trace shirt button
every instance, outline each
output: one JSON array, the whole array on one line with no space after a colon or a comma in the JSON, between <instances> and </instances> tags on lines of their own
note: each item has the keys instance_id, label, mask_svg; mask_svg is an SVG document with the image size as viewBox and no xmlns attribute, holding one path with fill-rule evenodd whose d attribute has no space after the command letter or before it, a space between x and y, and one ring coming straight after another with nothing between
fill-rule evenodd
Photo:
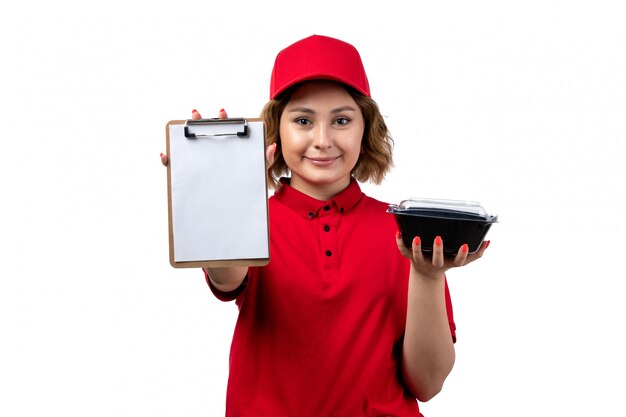
<instances>
[{"instance_id":1,"label":"shirt button","mask_svg":"<svg viewBox=\"0 0 626 417\"><path fill-rule=\"evenodd\" d=\"M309 218L313 218L314 217L314 213L313 212L309 212L308 215Z\"/></svg>"},{"instance_id":2,"label":"shirt button","mask_svg":"<svg viewBox=\"0 0 626 417\"><path fill-rule=\"evenodd\" d=\"M330 257L331 255L332 257L332 252L329 250L328 250L325 252L326 256Z\"/></svg>"},{"instance_id":3,"label":"shirt button","mask_svg":"<svg viewBox=\"0 0 626 417\"><path fill-rule=\"evenodd\" d=\"M330 206L327 205L322 208L326 211L329 211L330 210Z\"/></svg>"},{"instance_id":4,"label":"shirt button","mask_svg":"<svg viewBox=\"0 0 626 417\"><path fill-rule=\"evenodd\" d=\"M340 208L340 213L344 214L342 213L344 213L344 208Z\"/></svg>"},{"instance_id":5,"label":"shirt button","mask_svg":"<svg viewBox=\"0 0 626 417\"><path fill-rule=\"evenodd\" d=\"M325 232L329 232L331 230L330 226L326 225L325 224L323 228Z\"/></svg>"}]
</instances>

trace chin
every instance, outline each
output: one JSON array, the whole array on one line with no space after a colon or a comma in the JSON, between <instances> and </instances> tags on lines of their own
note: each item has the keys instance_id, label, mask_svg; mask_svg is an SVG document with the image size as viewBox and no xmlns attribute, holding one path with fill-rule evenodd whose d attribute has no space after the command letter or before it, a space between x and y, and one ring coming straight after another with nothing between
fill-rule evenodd
<instances>
[{"instance_id":1,"label":"chin","mask_svg":"<svg viewBox=\"0 0 626 417\"><path fill-rule=\"evenodd\" d=\"M338 177L319 176L310 181L313 184L321 186L329 186L341 183L345 181L343 177L336 178ZM346 182L349 183L349 180Z\"/></svg>"}]
</instances>

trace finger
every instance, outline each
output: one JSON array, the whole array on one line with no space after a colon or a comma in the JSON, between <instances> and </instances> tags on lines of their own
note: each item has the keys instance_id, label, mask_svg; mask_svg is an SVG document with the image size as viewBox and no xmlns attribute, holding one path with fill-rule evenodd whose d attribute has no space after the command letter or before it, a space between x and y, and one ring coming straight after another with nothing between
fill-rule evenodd
<instances>
[{"instance_id":1,"label":"finger","mask_svg":"<svg viewBox=\"0 0 626 417\"><path fill-rule=\"evenodd\" d=\"M457 267L462 266L464 265L466 261L468 256L469 248L468 244L463 244L460 248L457 254L454 259L453 264Z\"/></svg>"},{"instance_id":2,"label":"finger","mask_svg":"<svg viewBox=\"0 0 626 417\"><path fill-rule=\"evenodd\" d=\"M202 119L202 117L199 112L195 109L193 110L192 111L192 118L193 120L197 120Z\"/></svg>"},{"instance_id":3,"label":"finger","mask_svg":"<svg viewBox=\"0 0 626 417\"><path fill-rule=\"evenodd\" d=\"M161 152L160 157L161 161L164 166L167 166L168 164L168 156L162 153Z\"/></svg>"},{"instance_id":4,"label":"finger","mask_svg":"<svg viewBox=\"0 0 626 417\"><path fill-rule=\"evenodd\" d=\"M477 258L481 258L484 253L489 246L490 245L490 241L483 241L480 246L479 249L474 255Z\"/></svg>"},{"instance_id":5,"label":"finger","mask_svg":"<svg viewBox=\"0 0 626 417\"><path fill-rule=\"evenodd\" d=\"M466 263L467 264L481 258L488 247L490 243L490 241L483 241L480 246L478 250L474 253L468 256Z\"/></svg>"},{"instance_id":6,"label":"finger","mask_svg":"<svg viewBox=\"0 0 626 417\"><path fill-rule=\"evenodd\" d=\"M421 238L419 236L415 236L412 243L412 256L415 262L419 264L423 264L425 261L424 256L422 250L421 242Z\"/></svg>"},{"instance_id":7,"label":"finger","mask_svg":"<svg viewBox=\"0 0 626 417\"><path fill-rule=\"evenodd\" d=\"M228 116L225 110L223 109L224 108L220 109L218 116L219 119L227 119L228 117Z\"/></svg>"},{"instance_id":8,"label":"finger","mask_svg":"<svg viewBox=\"0 0 626 417\"><path fill-rule=\"evenodd\" d=\"M432 259L432 263L434 267L439 268L443 267L444 265L443 242L441 237L437 236L434 241Z\"/></svg>"},{"instance_id":9,"label":"finger","mask_svg":"<svg viewBox=\"0 0 626 417\"><path fill-rule=\"evenodd\" d=\"M475 258L481 258L484 253L489 246L490 245L490 241L488 239L487 241L483 241L480 246L478 251L474 254Z\"/></svg>"},{"instance_id":10,"label":"finger","mask_svg":"<svg viewBox=\"0 0 626 417\"><path fill-rule=\"evenodd\" d=\"M406 247L402 238L401 232L397 231L396 234L396 242L399 250L402 255L410 259L412 255L410 250Z\"/></svg>"},{"instance_id":11,"label":"finger","mask_svg":"<svg viewBox=\"0 0 626 417\"><path fill-rule=\"evenodd\" d=\"M278 144L274 143L267 147L266 154L266 158L268 167L273 165L275 158L275 154L276 150Z\"/></svg>"},{"instance_id":12,"label":"finger","mask_svg":"<svg viewBox=\"0 0 626 417\"><path fill-rule=\"evenodd\" d=\"M398 249L402 255L408 257L406 258L411 258L411 254L404 243L404 240L402 240L402 233L398 232L396 232L396 245L398 245Z\"/></svg>"}]
</instances>

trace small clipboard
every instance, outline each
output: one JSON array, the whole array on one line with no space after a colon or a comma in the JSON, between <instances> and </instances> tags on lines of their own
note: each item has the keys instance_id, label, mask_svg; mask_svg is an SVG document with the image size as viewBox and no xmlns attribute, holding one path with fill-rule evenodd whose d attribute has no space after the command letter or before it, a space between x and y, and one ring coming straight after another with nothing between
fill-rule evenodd
<instances>
[{"instance_id":1,"label":"small clipboard","mask_svg":"<svg viewBox=\"0 0 626 417\"><path fill-rule=\"evenodd\" d=\"M168 160L167 174L170 264L175 268L239 266L260 266L269 263L269 226L265 150L265 128L262 119L231 118L227 119L171 120L166 126L166 145Z\"/></svg>"}]
</instances>

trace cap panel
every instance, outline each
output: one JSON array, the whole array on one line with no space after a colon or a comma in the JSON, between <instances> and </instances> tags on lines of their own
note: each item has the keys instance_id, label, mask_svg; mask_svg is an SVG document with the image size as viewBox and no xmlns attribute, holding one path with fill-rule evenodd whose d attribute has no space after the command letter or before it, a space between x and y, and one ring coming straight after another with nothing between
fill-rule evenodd
<instances>
[{"instance_id":1,"label":"cap panel","mask_svg":"<svg viewBox=\"0 0 626 417\"><path fill-rule=\"evenodd\" d=\"M349 85L366 96L370 96L369 84L361 58L355 47L343 41L325 36L314 35L296 42L279 52L275 60L270 83L270 100L274 98L286 89L302 81L317 79L331 79Z\"/></svg>"}]
</instances>

